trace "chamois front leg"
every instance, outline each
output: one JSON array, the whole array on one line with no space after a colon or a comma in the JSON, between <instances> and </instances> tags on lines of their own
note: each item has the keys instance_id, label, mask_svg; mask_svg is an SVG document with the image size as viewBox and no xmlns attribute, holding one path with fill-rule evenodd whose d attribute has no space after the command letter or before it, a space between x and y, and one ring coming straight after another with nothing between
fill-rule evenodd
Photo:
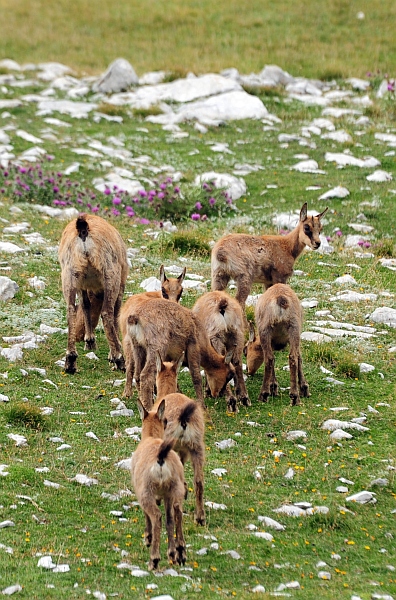
<instances>
[{"instance_id":1,"label":"chamois front leg","mask_svg":"<svg viewBox=\"0 0 396 600\"><path fill-rule=\"evenodd\" d=\"M201 405L201 406L205 408L202 386L202 378L200 372L200 352L199 347L196 341L190 341L187 348L186 354L186 358L195 391L197 400Z\"/></svg>"},{"instance_id":2,"label":"chamois front leg","mask_svg":"<svg viewBox=\"0 0 396 600\"><path fill-rule=\"evenodd\" d=\"M173 498L170 496L166 496L164 499L165 512L166 518L166 528L168 540L168 547L167 554L168 560L175 564L177 563L176 554L176 547L174 535L175 525L174 519L173 502Z\"/></svg>"},{"instance_id":3,"label":"chamois front leg","mask_svg":"<svg viewBox=\"0 0 396 600\"><path fill-rule=\"evenodd\" d=\"M152 543L152 523L149 515L145 512L144 511L145 518L145 522L146 524L144 534L144 540L146 547L150 547Z\"/></svg>"},{"instance_id":4,"label":"chamois front leg","mask_svg":"<svg viewBox=\"0 0 396 600\"><path fill-rule=\"evenodd\" d=\"M204 486L204 476L203 472L204 454L203 449L200 451L194 450L190 451L190 456L193 469L194 477L195 506L194 516L194 520L196 524L204 526L206 522L203 496Z\"/></svg>"},{"instance_id":5,"label":"chamois front leg","mask_svg":"<svg viewBox=\"0 0 396 600\"><path fill-rule=\"evenodd\" d=\"M258 399L258 401L266 402L269 396L278 394L278 386L275 374L275 360L273 351L270 340L271 339L266 332L260 332L260 340L263 350L264 361L265 365L263 382Z\"/></svg>"},{"instance_id":6,"label":"chamois front leg","mask_svg":"<svg viewBox=\"0 0 396 600\"><path fill-rule=\"evenodd\" d=\"M65 372L69 374L74 374L76 371L76 363L78 355L76 348L76 311L77 311L75 302L76 300L76 290L70 286L66 291L64 288L64 295L67 300L67 310L68 332L68 341L65 364Z\"/></svg>"},{"instance_id":7,"label":"chamois front leg","mask_svg":"<svg viewBox=\"0 0 396 600\"><path fill-rule=\"evenodd\" d=\"M147 411L150 411L153 405L153 399L155 383L156 371L156 356L152 354L148 353L146 358L146 362L142 371L140 375L140 384L139 399L142 404ZM137 363L136 365L136 371L137 369Z\"/></svg>"},{"instance_id":8,"label":"chamois front leg","mask_svg":"<svg viewBox=\"0 0 396 600\"><path fill-rule=\"evenodd\" d=\"M250 276L245 274L243 274L236 277L235 279L237 287L237 292L235 297L241 306L243 313L245 325L245 329L248 329L248 322L246 316L246 301L251 290L252 286L252 280Z\"/></svg>"},{"instance_id":9,"label":"chamois front leg","mask_svg":"<svg viewBox=\"0 0 396 600\"><path fill-rule=\"evenodd\" d=\"M115 363L117 369L125 370L125 361L121 349L121 345L116 328L114 314L114 305L112 301L111 293L109 294L105 288L105 290L102 311L102 320L106 335L110 348L108 359L111 362Z\"/></svg>"},{"instance_id":10,"label":"chamois front leg","mask_svg":"<svg viewBox=\"0 0 396 600\"><path fill-rule=\"evenodd\" d=\"M247 407L251 406L251 402L248 393L243 375L242 362L236 357L234 357L233 362L235 369L235 373L236 373L234 381L235 383L235 391L238 401L242 403L242 405L247 406Z\"/></svg>"}]
</instances>

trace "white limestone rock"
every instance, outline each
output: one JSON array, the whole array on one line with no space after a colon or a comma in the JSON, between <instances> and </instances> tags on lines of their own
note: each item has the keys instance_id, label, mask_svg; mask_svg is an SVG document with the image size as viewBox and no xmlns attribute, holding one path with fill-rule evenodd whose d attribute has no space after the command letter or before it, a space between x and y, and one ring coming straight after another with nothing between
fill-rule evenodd
<instances>
[{"instance_id":1,"label":"white limestone rock","mask_svg":"<svg viewBox=\"0 0 396 600\"><path fill-rule=\"evenodd\" d=\"M16 282L9 278L4 276L0 276L0 301L6 301L12 299L18 291L19 287Z\"/></svg>"},{"instance_id":2,"label":"white limestone rock","mask_svg":"<svg viewBox=\"0 0 396 600\"><path fill-rule=\"evenodd\" d=\"M372 174L367 176L366 179L371 182L384 182L390 181L394 180L392 174L383 170L377 170L372 173Z\"/></svg>"},{"instance_id":3,"label":"white limestone rock","mask_svg":"<svg viewBox=\"0 0 396 600\"><path fill-rule=\"evenodd\" d=\"M213 182L216 188L223 189L231 196L232 200L236 200L246 194L247 189L245 181L241 178L230 174L211 171L212 172L206 172L196 177L194 183L196 186L200 185L204 182Z\"/></svg>"},{"instance_id":4,"label":"white limestone rock","mask_svg":"<svg viewBox=\"0 0 396 600\"><path fill-rule=\"evenodd\" d=\"M338 186L326 192L319 197L318 200L325 200L333 198L344 198L350 195L350 193L348 189L342 186Z\"/></svg>"},{"instance_id":5,"label":"white limestone rock","mask_svg":"<svg viewBox=\"0 0 396 600\"><path fill-rule=\"evenodd\" d=\"M381 307L374 310L374 312L369 315L369 319L377 323L382 323L391 327L396 328L396 309L391 308L387 307Z\"/></svg>"},{"instance_id":6,"label":"white limestone rock","mask_svg":"<svg viewBox=\"0 0 396 600\"><path fill-rule=\"evenodd\" d=\"M137 85L139 82L138 76L130 63L126 59L118 58L110 64L106 71L92 87L93 91L107 94L125 91L132 85Z\"/></svg>"}]
</instances>

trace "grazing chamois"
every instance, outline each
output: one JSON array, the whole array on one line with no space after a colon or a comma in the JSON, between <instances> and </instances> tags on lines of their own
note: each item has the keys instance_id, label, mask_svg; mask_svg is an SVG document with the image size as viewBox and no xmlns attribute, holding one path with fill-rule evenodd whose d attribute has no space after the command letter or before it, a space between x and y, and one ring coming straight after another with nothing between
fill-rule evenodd
<instances>
[{"instance_id":1,"label":"grazing chamois","mask_svg":"<svg viewBox=\"0 0 396 600\"><path fill-rule=\"evenodd\" d=\"M119 233L115 228L100 217L83 213L67 225L63 232L59 248L59 259L61 266L62 289L67 306L68 334L68 345L66 354L65 371L72 374L76 371L77 352L76 347L76 297L80 300L82 318L84 325L85 348L90 351L96 348L94 328L101 314L106 336L110 347L109 360L116 364L117 368L124 369L125 365L118 333L118 318L128 272L128 265L126 247ZM81 319L78 332L81 340ZM91 314L91 301L95 305Z\"/></svg>"},{"instance_id":2,"label":"grazing chamois","mask_svg":"<svg viewBox=\"0 0 396 600\"><path fill-rule=\"evenodd\" d=\"M152 409L156 409L163 400L165 400L165 418L167 423L165 431L164 439L175 440L174 449L179 455L183 465L190 459L193 468L194 478L195 505L194 522L200 525L205 525L205 515L203 495L204 485L203 467L205 458L205 449L204 438L205 422L203 410L200 405L183 394L177 392L177 376L184 357L184 353L177 362L162 362L160 355L158 353L156 362L157 370L156 382L157 392L157 400Z\"/></svg>"},{"instance_id":3,"label":"grazing chamois","mask_svg":"<svg viewBox=\"0 0 396 600\"><path fill-rule=\"evenodd\" d=\"M277 283L286 283L292 274L295 261L307 245L314 250L320 247L320 233L322 229L321 219L328 209L315 216L307 216L307 202L301 208L299 221L294 230L284 236L278 235L267 235L259 236L244 234L230 234L220 239L214 246L211 254L212 290L224 290L230 279L234 279L237 286L236 298L241 305L244 313L246 300L254 283L262 283L266 289Z\"/></svg>"},{"instance_id":4,"label":"grazing chamois","mask_svg":"<svg viewBox=\"0 0 396 600\"><path fill-rule=\"evenodd\" d=\"M163 264L161 265L160 270L161 291L146 292L130 296L126 301L121 308L120 317L120 327L122 335L124 352L126 365L126 381L123 396L128 397L132 396L132 388L135 364L134 366L132 343L131 337L127 335L127 320L128 316L136 307L149 301L155 299L163 298L176 303L180 301L183 290L182 284L186 273L186 266L177 278L166 278Z\"/></svg>"},{"instance_id":5,"label":"grazing chamois","mask_svg":"<svg viewBox=\"0 0 396 600\"><path fill-rule=\"evenodd\" d=\"M169 439L163 440L165 403L163 400L153 411L148 412L138 400L138 407L142 422L142 429L141 440L132 456L131 467L131 474L132 482L137 498L145 516L146 523L144 537L146 546L151 547L149 566L149 570L157 569L160 558L160 542L162 518L159 504L163 499L165 509L168 544L167 558L173 563L184 564L186 560L186 548L182 526L182 514L185 491L184 468L177 453L172 448L174 441ZM174 535L176 528L176 542Z\"/></svg>"},{"instance_id":6,"label":"grazing chamois","mask_svg":"<svg viewBox=\"0 0 396 600\"><path fill-rule=\"evenodd\" d=\"M230 384L227 385L225 393L228 411L238 413L237 400L247 407L251 405L243 376L242 359L245 339L244 334L244 316L240 305L235 298L223 291L214 291L203 294L196 302L192 309L193 313L197 315L202 323L213 347L219 354L225 355L232 350L232 363L235 368L235 397L232 392Z\"/></svg>"},{"instance_id":7,"label":"grazing chamois","mask_svg":"<svg viewBox=\"0 0 396 600\"><path fill-rule=\"evenodd\" d=\"M304 376L302 368L302 360L300 346L300 339L303 317L303 311L297 295L287 284L275 284L259 297L255 309L255 318L258 331L259 341L255 335L254 327L250 323L250 337L245 349L247 364L248 374L253 375L264 361L265 367L263 382L258 399L265 403L270 395L278 395L278 384L275 373L275 367L274 350L280 350L290 345L289 361L290 375L290 396L292 405L300 404L300 396L309 397L309 386Z\"/></svg>"},{"instance_id":8,"label":"grazing chamois","mask_svg":"<svg viewBox=\"0 0 396 600\"><path fill-rule=\"evenodd\" d=\"M200 365L204 368L213 398L222 394L226 385L235 375L235 369L230 363L232 356L232 352L228 353L225 357L218 354L213 348L201 323L198 318L192 311L177 304L161 298L152 300L137 305L129 306L129 310L122 311L126 324L126 337L130 337L129 344L133 351L134 373L140 400L148 411L152 406L156 371L156 357L158 352L163 360L177 360L184 351L185 360L189 368L197 399L202 406L204 406ZM127 372L131 369L127 363Z\"/></svg>"}]
</instances>

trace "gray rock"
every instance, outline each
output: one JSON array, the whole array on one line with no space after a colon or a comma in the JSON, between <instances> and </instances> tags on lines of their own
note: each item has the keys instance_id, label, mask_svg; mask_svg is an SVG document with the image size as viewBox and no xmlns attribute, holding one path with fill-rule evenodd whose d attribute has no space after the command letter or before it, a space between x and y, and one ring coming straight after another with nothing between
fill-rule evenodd
<instances>
[{"instance_id":1,"label":"gray rock","mask_svg":"<svg viewBox=\"0 0 396 600\"><path fill-rule=\"evenodd\" d=\"M135 71L128 61L122 58L119 58L112 62L106 71L92 87L94 92L111 93L125 91L131 86L139 83L138 77Z\"/></svg>"},{"instance_id":2,"label":"gray rock","mask_svg":"<svg viewBox=\"0 0 396 600\"><path fill-rule=\"evenodd\" d=\"M370 320L379 323L383 323L392 327L396 327L396 309L391 308L387 307L382 307L375 309L375 311L369 315Z\"/></svg>"},{"instance_id":3,"label":"gray rock","mask_svg":"<svg viewBox=\"0 0 396 600\"><path fill-rule=\"evenodd\" d=\"M18 292L19 288L18 284L10 278L4 276L0 276L0 300L5 301L10 299L14 297L17 292Z\"/></svg>"}]
</instances>

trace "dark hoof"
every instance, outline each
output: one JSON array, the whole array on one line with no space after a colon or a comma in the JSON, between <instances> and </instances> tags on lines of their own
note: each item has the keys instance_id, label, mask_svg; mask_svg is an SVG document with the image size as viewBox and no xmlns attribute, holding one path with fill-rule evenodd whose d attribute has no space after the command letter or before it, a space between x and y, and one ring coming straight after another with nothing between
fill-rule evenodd
<instances>
[{"instance_id":1,"label":"dark hoof","mask_svg":"<svg viewBox=\"0 0 396 600\"><path fill-rule=\"evenodd\" d=\"M85 341L85 350L89 350L89 351L97 349L96 348L96 341L94 337L93 338L87 339Z\"/></svg>"},{"instance_id":2,"label":"dark hoof","mask_svg":"<svg viewBox=\"0 0 396 600\"><path fill-rule=\"evenodd\" d=\"M266 403L270 394L269 392L263 392L265 393L260 393L258 397L258 402L261 402Z\"/></svg>"},{"instance_id":3,"label":"dark hoof","mask_svg":"<svg viewBox=\"0 0 396 600\"><path fill-rule=\"evenodd\" d=\"M308 384L304 384L300 386L300 390L301 396L306 397L310 397L309 385Z\"/></svg>"},{"instance_id":4,"label":"dark hoof","mask_svg":"<svg viewBox=\"0 0 396 600\"><path fill-rule=\"evenodd\" d=\"M160 559L161 558L153 558L155 559L150 559L148 567L148 570L157 570Z\"/></svg>"},{"instance_id":5,"label":"dark hoof","mask_svg":"<svg viewBox=\"0 0 396 600\"><path fill-rule=\"evenodd\" d=\"M77 369L76 367L77 353L71 353L66 355L65 366L65 372L69 374L75 374L75 373Z\"/></svg>"},{"instance_id":6,"label":"dark hoof","mask_svg":"<svg viewBox=\"0 0 396 600\"><path fill-rule=\"evenodd\" d=\"M240 398L240 400L243 406L249 407L251 406L251 402L249 397L248 396L244 396Z\"/></svg>"},{"instance_id":7,"label":"dark hoof","mask_svg":"<svg viewBox=\"0 0 396 600\"><path fill-rule=\"evenodd\" d=\"M176 550L177 550L177 560L178 564L183 565L185 564L186 560L186 550L185 546L178 546Z\"/></svg>"},{"instance_id":8,"label":"dark hoof","mask_svg":"<svg viewBox=\"0 0 396 600\"><path fill-rule=\"evenodd\" d=\"M206 520L205 515L196 515L195 514L194 519L195 524L202 526L205 526L206 522Z\"/></svg>"},{"instance_id":9,"label":"dark hoof","mask_svg":"<svg viewBox=\"0 0 396 600\"><path fill-rule=\"evenodd\" d=\"M238 413L237 401L235 397L232 397L227 399L227 412L232 413Z\"/></svg>"},{"instance_id":10,"label":"dark hoof","mask_svg":"<svg viewBox=\"0 0 396 600\"><path fill-rule=\"evenodd\" d=\"M290 393L291 403L292 406L295 406L300 404L300 399L299 395Z\"/></svg>"},{"instance_id":11,"label":"dark hoof","mask_svg":"<svg viewBox=\"0 0 396 600\"><path fill-rule=\"evenodd\" d=\"M270 394L273 396L278 396L278 385L277 383L273 383L271 384L270 385Z\"/></svg>"}]
</instances>

